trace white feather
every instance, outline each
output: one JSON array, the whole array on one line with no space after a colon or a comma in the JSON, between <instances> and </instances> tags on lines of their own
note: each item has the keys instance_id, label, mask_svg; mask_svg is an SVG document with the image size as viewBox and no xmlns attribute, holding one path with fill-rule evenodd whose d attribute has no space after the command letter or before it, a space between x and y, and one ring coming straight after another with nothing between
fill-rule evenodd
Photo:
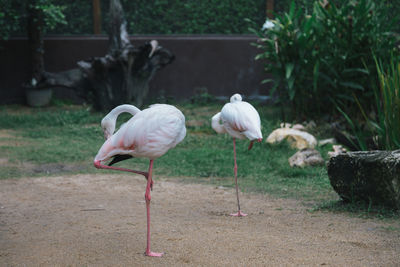
<instances>
[{"instance_id":1,"label":"white feather","mask_svg":"<svg viewBox=\"0 0 400 267\"><path fill-rule=\"evenodd\" d=\"M118 154L128 154L134 157L146 157L152 159L158 158L167 152L169 149L174 147L183 140L186 134L185 122L185 118L181 111L173 106L164 104L156 104L139 112L127 122L113 135L102 146L94 160L104 161Z\"/></svg>"},{"instance_id":2,"label":"white feather","mask_svg":"<svg viewBox=\"0 0 400 267\"><path fill-rule=\"evenodd\" d=\"M231 96L230 103L225 104L220 113L217 113L212 119L212 128L218 133L222 133L226 132L233 137L240 139L245 139L254 140L262 138L261 127L261 123L259 115L255 108L250 104L242 100L241 96L238 94ZM218 122L222 120L222 125Z\"/></svg>"}]
</instances>

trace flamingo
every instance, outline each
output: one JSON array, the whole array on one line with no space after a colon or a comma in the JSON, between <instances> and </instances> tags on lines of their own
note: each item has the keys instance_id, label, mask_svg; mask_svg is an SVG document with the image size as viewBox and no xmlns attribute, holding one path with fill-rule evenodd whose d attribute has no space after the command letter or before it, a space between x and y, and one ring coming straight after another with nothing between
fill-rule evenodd
<instances>
[{"instance_id":1,"label":"flamingo","mask_svg":"<svg viewBox=\"0 0 400 267\"><path fill-rule=\"evenodd\" d=\"M181 111L174 106L163 104L155 104L141 111L135 108L130 110L137 113L124 124L120 128L116 133L111 135L104 143L98 152L94 160L94 167L102 169L109 169L130 172L142 175L147 179L147 184L145 194L147 218L147 245L145 255L156 257L161 257L163 253L152 252L150 248L150 204L151 196L150 191L153 187L152 174L154 160L163 155L170 149L174 147L183 140L186 134L185 122L185 118ZM148 172L110 166L117 162L127 159L133 157L145 157L150 160ZM112 158L108 166L102 163ZM116 119L115 115L120 111L115 111L111 117Z\"/></svg>"},{"instance_id":2,"label":"flamingo","mask_svg":"<svg viewBox=\"0 0 400 267\"><path fill-rule=\"evenodd\" d=\"M115 131L116 123L117 119L120 114L125 112L129 113L134 116L136 113L140 112L140 109L132 105L127 104L123 104L116 107L112 110L102 119L101 123L101 127L103 131L104 135L104 137L106 140L113 135L114 131Z\"/></svg>"},{"instance_id":3,"label":"flamingo","mask_svg":"<svg viewBox=\"0 0 400 267\"><path fill-rule=\"evenodd\" d=\"M238 212L229 215L239 217L248 215L240 210L239 194L238 189L237 174L236 151L236 138L240 139L244 139L246 138L250 140L248 151L252 148L254 141L262 142L262 138L260 116L254 107L250 104L242 100L241 94L234 94L230 99L230 103L225 104L220 112L212 117L212 128L218 133L228 133L233 139L234 165L234 173L238 208ZM223 124L219 124L221 120Z\"/></svg>"}]
</instances>

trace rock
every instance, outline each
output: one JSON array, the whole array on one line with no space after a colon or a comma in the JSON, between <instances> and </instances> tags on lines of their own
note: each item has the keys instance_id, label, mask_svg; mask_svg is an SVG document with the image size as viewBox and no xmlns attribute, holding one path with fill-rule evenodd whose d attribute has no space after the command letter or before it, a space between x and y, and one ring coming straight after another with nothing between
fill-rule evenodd
<instances>
[{"instance_id":1,"label":"rock","mask_svg":"<svg viewBox=\"0 0 400 267\"><path fill-rule=\"evenodd\" d=\"M302 167L308 166L323 165L324 161L320 154L318 150L306 148L301 150L297 152L291 157L289 159L289 163L291 167Z\"/></svg>"},{"instance_id":2,"label":"rock","mask_svg":"<svg viewBox=\"0 0 400 267\"><path fill-rule=\"evenodd\" d=\"M301 124L296 124L292 126L292 130L293 129L301 131L305 131L306 130L304 126Z\"/></svg>"},{"instance_id":3,"label":"rock","mask_svg":"<svg viewBox=\"0 0 400 267\"><path fill-rule=\"evenodd\" d=\"M327 139L319 140L318 143L319 146L323 146L327 144L335 144L336 142L335 138L329 138Z\"/></svg>"},{"instance_id":4,"label":"rock","mask_svg":"<svg viewBox=\"0 0 400 267\"><path fill-rule=\"evenodd\" d=\"M310 122L306 123L305 127L308 131L309 130L316 128L317 125L316 124L312 119Z\"/></svg>"},{"instance_id":5,"label":"rock","mask_svg":"<svg viewBox=\"0 0 400 267\"><path fill-rule=\"evenodd\" d=\"M305 127L301 124L296 124L292 125L291 123L281 123L280 126L282 128L290 128L302 131L306 130L305 129Z\"/></svg>"},{"instance_id":6,"label":"rock","mask_svg":"<svg viewBox=\"0 0 400 267\"><path fill-rule=\"evenodd\" d=\"M313 148L316 146L317 142L316 138L312 135L306 132L290 128L278 128L271 133L266 140L266 142L271 143L278 143L285 139L287 139L293 148L296 148L300 150L306 148Z\"/></svg>"},{"instance_id":7,"label":"rock","mask_svg":"<svg viewBox=\"0 0 400 267\"><path fill-rule=\"evenodd\" d=\"M332 147L334 151L329 151L328 154L329 158L336 156L341 153L346 153L347 151L346 149L341 146L343 145L333 145L333 147Z\"/></svg>"},{"instance_id":8,"label":"rock","mask_svg":"<svg viewBox=\"0 0 400 267\"><path fill-rule=\"evenodd\" d=\"M394 151L364 151L341 153L331 158L328 163L328 173L331 185L334 189L344 201L354 201L361 200L370 203L383 205L400 209L400 150Z\"/></svg>"}]
</instances>

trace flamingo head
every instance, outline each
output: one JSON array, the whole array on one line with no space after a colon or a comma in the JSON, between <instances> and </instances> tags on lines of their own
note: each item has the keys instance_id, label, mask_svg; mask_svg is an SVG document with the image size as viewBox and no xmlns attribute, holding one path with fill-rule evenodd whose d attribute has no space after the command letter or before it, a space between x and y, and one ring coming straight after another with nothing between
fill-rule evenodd
<instances>
[{"instance_id":1,"label":"flamingo head","mask_svg":"<svg viewBox=\"0 0 400 267\"><path fill-rule=\"evenodd\" d=\"M101 161L100 160L96 160L94 161L94 165L96 168L100 168L101 164Z\"/></svg>"},{"instance_id":2,"label":"flamingo head","mask_svg":"<svg viewBox=\"0 0 400 267\"><path fill-rule=\"evenodd\" d=\"M105 140L106 140L112 136L115 130L115 123L111 122L113 121L108 119L103 119L101 122L101 127L103 131Z\"/></svg>"},{"instance_id":3,"label":"flamingo head","mask_svg":"<svg viewBox=\"0 0 400 267\"><path fill-rule=\"evenodd\" d=\"M242 96L239 94L233 94L235 95L231 96L230 101L232 103L238 101L242 101Z\"/></svg>"}]
</instances>

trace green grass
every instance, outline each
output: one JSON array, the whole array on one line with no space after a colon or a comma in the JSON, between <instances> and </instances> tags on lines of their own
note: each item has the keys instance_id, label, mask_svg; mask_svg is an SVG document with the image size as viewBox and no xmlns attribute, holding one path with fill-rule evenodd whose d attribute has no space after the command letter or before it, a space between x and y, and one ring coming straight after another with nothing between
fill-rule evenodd
<instances>
[{"instance_id":1,"label":"green grass","mask_svg":"<svg viewBox=\"0 0 400 267\"><path fill-rule=\"evenodd\" d=\"M61 107L56 107L33 109L20 106L3 106L0 110L0 121L1 129L5 134L0 135L1 144L0 149L1 155L9 159L9 164L1 166L0 178L20 177L24 175L24 168L10 167L24 162L29 162L33 164L48 164L55 163L83 165L82 172L95 172L96 168L92 168L92 160L103 142L102 134L99 123L104 114L93 112L87 107L71 106L66 105ZM233 150L232 139L227 135L218 135L210 128L210 118L221 108L221 104L213 104L206 106L191 105L187 104L179 107L185 114L188 126L188 133L183 142L155 162L156 166L155 172L156 176L186 177L192 181L215 183L227 186L233 186ZM335 196L330 187L325 167L317 167L301 169L289 167L287 159L296 152L285 144L271 145L264 143L256 143L251 151L247 151L248 141L238 140L237 145L238 175L242 189L246 191L268 192L281 197L291 197L309 199L321 198L330 199ZM279 124L276 114L269 109L259 106L260 114L262 118L263 132L265 137ZM147 159L135 159L119 164L123 166L147 169ZM120 117L118 122L126 120L129 116L125 115Z\"/></svg>"},{"instance_id":2,"label":"green grass","mask_svg":"<svg viewBox=\"0 0 400 267\"><path fill-rule=\"evenodd\" d=\"M95 155L104 141L102 132L99 124L104 114L92 111L86 106L58 105L54 107L32 109L21 106L4 106L0 108L0 162L7 162L0 164L0 179L49 175L48 173L35 170L35 166L47 165L52 166L66 165L74 166L69 173L105 173L109 171L95 169L92 164ZM296 152L285 143L270 145L265 142L255 143L252 150L247 150L249 142L244 140L237 140L238 177L241 191L267 193L277 197L292 198L315 205L337 201L338 197L331 187L325 166L300 168L291 168L288 163L288 158ZM178 106L186 116L188 134L183 142L163 156L155 161L154 178L175 177L188 182L205 183L233 187L233 148L232 139L227 135L218 135L210 128L210 118L221 109L222 104L211 104L204 106L186 104ZM272 130L279 126L279 114L269 107L257 106L262 118L264 140ZM147 170L149 160L138 158L119 163L119 166ZM325 159L330 147L318 148ZM128 120L129 114L119 117L118 123Z\"/></svg>"},{"instance_id":3,"label":"green grass","mask_svg":"<svg viewBox=\"0 0 400 267\"><path fill-rule=\"evenodd\" d=\"M368 218L389 219L396 219L400 218L399 211L394 210L384 206L376 205L374 206L364 202L346 203L342 201L327 201L325 202L318 203L315 207L310 210L311 212L318 211L325 211L343 213L362 218ZM400 230L400 228L396 227L391 230Z\"/></svg>"}]
</instances>

